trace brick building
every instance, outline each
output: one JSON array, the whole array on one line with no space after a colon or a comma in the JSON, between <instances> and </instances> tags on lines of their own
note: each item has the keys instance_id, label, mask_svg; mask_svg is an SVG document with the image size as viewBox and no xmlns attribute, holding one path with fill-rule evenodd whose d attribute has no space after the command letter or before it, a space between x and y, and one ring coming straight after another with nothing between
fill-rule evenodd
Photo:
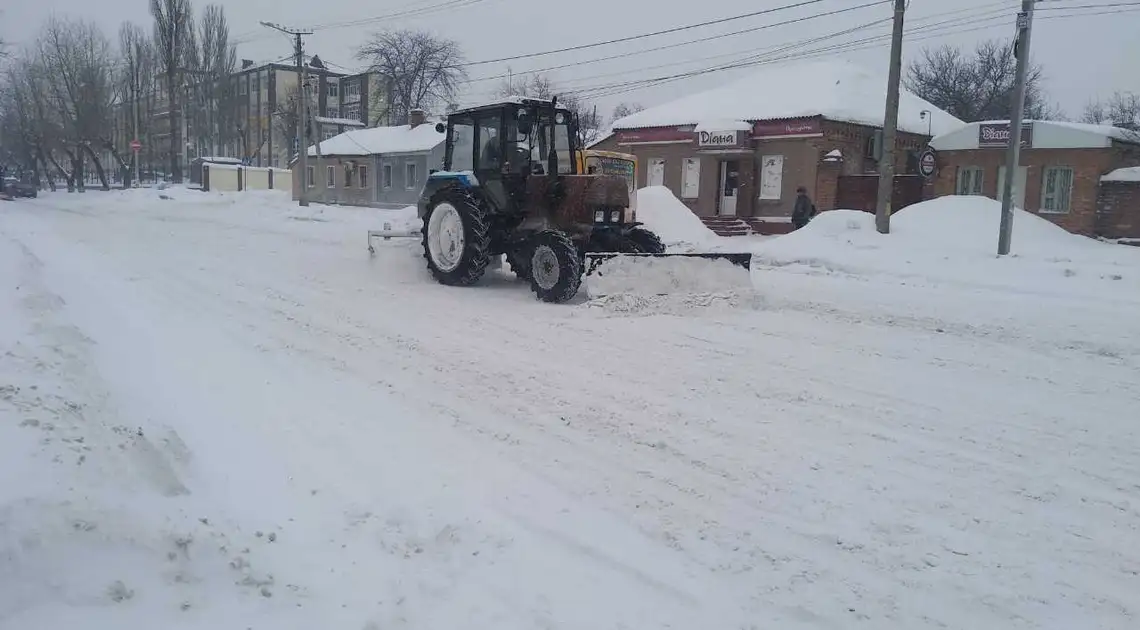
<instances>
[{"instance_id":1,"label":"brick building","mask_svg":"<svg viewBox=\"0 0 1140 630\"><path fill-rule=\"evenodd\" d=\"M719 221L747 222L760 231L782 231L770 225L789 222L797 186L805 186L821 211L841 207L873 209L881 146L886 80L848 62L829 61L772 66L736 82L639 112L615 122L612 134L594 148L630 152L639 158L639 186L665 185L696 214L714 225ZM917 174L917 157L933 133L945 132L965 124L905 90L900 96L899 131L896 141L897 169L904 177L897 188L897 208L919 199L922 184Z\"/></svg>"},{"instance_id":2,"label":"brick building","mask_svg":"<svg viewBox=\"0 0 1140 630\"><path fill-rule=\"evenodd\" d=\"M1020 166L1015 176L1014 205L1039 215L1074 233L1118 238L1140 227L1140 207L1133 182L1101 179L1113 171L1140 165L1140 133L1114 127L1055 121L1029 121L1024 125L1021 138ZM930 144L937 152L937 171L927 185L933 196L957 194L982 195L1001 200L1000 182L1004 181L1006 152L1010 136L1010 121L983 121L969 124L933 139Z\"/></svg>"}]
</instances>

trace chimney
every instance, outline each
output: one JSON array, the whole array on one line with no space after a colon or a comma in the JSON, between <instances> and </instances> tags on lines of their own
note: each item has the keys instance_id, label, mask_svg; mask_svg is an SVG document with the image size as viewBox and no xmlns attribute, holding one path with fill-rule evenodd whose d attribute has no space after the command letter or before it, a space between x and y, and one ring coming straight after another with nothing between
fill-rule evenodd
<instances>
[{"instance_id":1,"label":"chimney","mask_svg":"<svg viewBox=\"0 0 1140 630\"><path fill-rule=\"evenodd\" d=\"M251 67L254 65L254 61L249 59L242 59L241 64L242 62L241 69L244 69L243 70Z\"/></svg>"},{"instance_id":2,"label":"chimney","mask_svg":"<svg viewBox=\"0 0 1140 630\"><path fill-rule=\"evenodd\" d=\"M422 109L410 109L409 116L409 123L412 128L414 128L426 122L426 112Z\"/></svg>"}]
</instances>

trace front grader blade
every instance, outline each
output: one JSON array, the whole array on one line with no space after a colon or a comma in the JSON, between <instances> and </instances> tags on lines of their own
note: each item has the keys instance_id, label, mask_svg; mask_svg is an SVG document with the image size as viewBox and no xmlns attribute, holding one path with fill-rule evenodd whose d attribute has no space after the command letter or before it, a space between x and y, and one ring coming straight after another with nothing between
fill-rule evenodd
<instances>
[{"instance_id":1,"label":"front grader blade","mask_svg":"<svg viewBox=\"0 0 1140 630\"><path fill-rule=\"evenodd\" d=\"M752 254L747 253L617 253L586 253L587 270L586 276L592 275L602 263L618 257L643 258L655 258L678 257L698 258L709 260L726 260L746 270L750 269Z\"/></svg>"},{"instance_id":2,"label":"front grader blade","mask_svg":"<svg viewBox=\"0 0 1140 630\"><path fill-rule=\"evenodd\" d=\"M752 253L586 253L586 283L588 295L593 298L620 293L646 295L693 294L751 290L750 270Z\"/></svg>"}]
</instances>

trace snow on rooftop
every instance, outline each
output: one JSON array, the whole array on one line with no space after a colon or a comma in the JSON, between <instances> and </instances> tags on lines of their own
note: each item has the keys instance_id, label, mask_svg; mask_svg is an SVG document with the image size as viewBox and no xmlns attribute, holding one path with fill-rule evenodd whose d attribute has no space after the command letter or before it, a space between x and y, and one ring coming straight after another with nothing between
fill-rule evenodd
<instances>
[{"instance_id":1,"label":"snow on rooftop","mask_svg":"<svg viewBox=\"0 0 1140 630\"><path fill-rule=\"evenodd\" d=\"M385 153L404 153L429 151L444 141L444 135L436 131L434 124L426 123L413 127L408 125L351 130L333 137L320 143L320 151L323 155L362 156ZM307 155L316 156L316 147L310 147Z\"/></svg>"},{"instance_id":2,"label":"snow on rooftop","mask_svg":"<svg viewBox=\"0 0 1140 630\"><path fill-rule=\"evenodd\" d=\"M886 77L841 59L766 66L746 77L718 88L694 94L632 114L615 122L614 128L627 129L697 124L707 120L722 119L751 121L803 117L820 115L828 119L881 127L884 121ZM963 122L903 88L900 92L899 129L913 133L938 135L962 126ZM921 115L924 110L931 112L929 124Z\"/></svg>"},{"instance_id":3,"label":"snow on rooftop","mask_svg":"<svg viewBox=\"0 0 1140 630\"><path fill-rule=\"evenodd\" d=\"M317 116L313 118L317 123L339 125L355 127L365 127L364 123L357 119L351 118L328 117L322 116Z\"/></svg>"},{"instance_id":4,"label":"snow on rooftop","mask_svg":"<svg viewBox=\"0 0 1140 630\"><path fill-rule=\"evenodd\" d=\"M751 131L753 127L752 124L742 120L722 119L708 119L700 122L695 126L694 131L698 132L705 131L712 132L735 131Z\"/></svg>"},{"instance_id":5,"label":"snow on rooftop","mask_svg":"<svg viewBox=\"0 0 1140 630\"><path fill-rule=\"evenodd\" d=\"M1119 168L1101 177L1101 182L1140 182L1140 167L1130 167L1128 168Z\"/></svg>"}]
</instances>

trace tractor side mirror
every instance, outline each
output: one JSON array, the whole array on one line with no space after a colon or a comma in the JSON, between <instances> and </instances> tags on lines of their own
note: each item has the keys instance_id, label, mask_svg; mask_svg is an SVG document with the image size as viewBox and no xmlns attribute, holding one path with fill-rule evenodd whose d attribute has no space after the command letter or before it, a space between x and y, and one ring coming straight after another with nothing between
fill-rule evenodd
<instances>
[{"instance_id":1,"label":"tractor side mirror","mask_svg":"<svg viewBox=\"0 0 1140 630\"><path fill-rule=\"evenodd\" d=\"M435 130L439 133L443 133L446 131L446 127L444 123L440 122L438 122L435 126Z\"/></svg>"}]
</instances>

